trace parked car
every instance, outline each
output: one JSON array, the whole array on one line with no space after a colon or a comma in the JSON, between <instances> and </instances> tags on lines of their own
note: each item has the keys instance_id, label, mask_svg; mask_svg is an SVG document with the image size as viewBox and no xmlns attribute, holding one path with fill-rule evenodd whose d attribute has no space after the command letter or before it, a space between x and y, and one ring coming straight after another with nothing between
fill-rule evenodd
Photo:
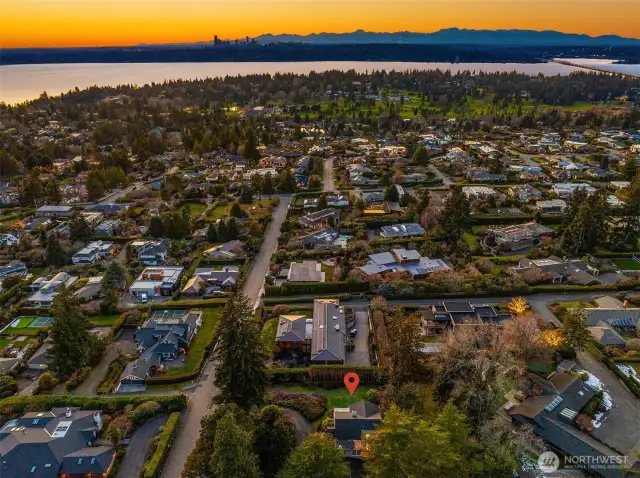
<instances>
[{"instance_id":1,"label":"parked car","mask_svg":"<svg viewBox=\"0 0 640 478\"><path fill-rule=\"evenodd\" d=\"M140 303L144 304L148 302L148 297L146 293L144 293L140 295Z\"/></svg>"},{"instance_id":2,"label":"parked car","mask_svg":"<svg viewBox=\"0 0 640 478\"><path fill-rule=\"evenodd\" d=\"M349 333L351 337L355 337L357 334L357 330L358 329L355 328L351 329Z\"/></svg>"}]
</instances>

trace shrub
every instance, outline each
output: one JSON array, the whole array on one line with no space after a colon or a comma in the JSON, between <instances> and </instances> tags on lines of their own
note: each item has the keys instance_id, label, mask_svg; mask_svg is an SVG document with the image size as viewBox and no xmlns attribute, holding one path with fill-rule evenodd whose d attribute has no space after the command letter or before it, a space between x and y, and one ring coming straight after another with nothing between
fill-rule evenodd
<instances>
[{"instance_id":1,"label":"shrub","mask_svg":"<svg viewBox=\"0 0 640 478\"><path fill-rule=\"evenodd\" d=\"M132 420L134 424L139 425L151 418L158 413L161 407L157 402L151 401L147 401L135 408L132 412L127 415Z\"/></svg>"},{"instance_id":2,"label":"shrub","mask_svg":"<svg viewBox=\"0 0 640 478\"><path fill-rule=\"evenodd\" d=\"M300 383L307 383L309 380L308 369L303 367L299 367L295 368L267 368L267 376L270 382L274 384L279 383L287 383L291 382Z\"/></svg>"},{"instance_id":3,"label":"shrub","mask_svg":"<svg viewBox=\"0 0 640 478\"><path fill-rule=\"evenodd\" d=\"M269 404L274 404L283 407L291 408L298 411L309 420L313 421L323 415L326 408L327 401L326 396L319 393L287 393L279 391L275 391L265 395L265 402Z\"/></svg>"},{"instance_id":4,"label":"shrub","mask_svg":"<svg viewBox=\"0 0 640 478\"><path fill-rule=\"evenodd\" d=\"M379 393L377 389L368 389L366 393L366 400L375 404L379 404L380 400L379 399Z\"/></svg>"},{"instance_id":5,"label":"shrub","mask_svg":"<svg viewBox=\"0 0 640 478\"><path fill-rule=\"evenodd\" d=\"M98 386L96 392L99 394L111 393L115 387L129 360L128 356L121 355L115 359L110 363L102 381Z\"/></svg>"},{"instance_id":6,"label":"shrub","mask_svg":"<svg viewBox=\"0 0 640 478\"><path fill-rule=\"evenodd\" d=\"M132 429L133 425L132 421L124 414L123 414L113 419L111 422L110 422L106 433L108 438L113 444L117 445L121 439L125 437L130 430Z\"/></svg>"},{"instance_id":7,"label":"shrub","mask_svg":"<svg viewBox=\"0 0 640 478\"><path fill-rule=\"evenodd\" d=\"M46 372L39 376L37 387L41 390L49 390L53 388L56 384L56 380L50 372Z\"/></svg>"},{"instance_id":8,"label":"shrub","mask_svg":"<svg viewBox=\"0 0 640 478\"><path fill-rule=\"evenodd\" d=\"M15 394L18 390L18 386L16 380L12 376L8 375L0 375L0 398L8 397Z\"/></svg>"},{"instance_id":9,"label":"shrub","mask_svg":"<svg viewBox=\"0 0 640 478\"><path fill-rule=\"evenodd\" d=\"M155 450L149 459L144 465L141 474L142 478L155 478L159 476L171 444L177 432L181 418L179 413L173 413L169 418L165 425L158 434L156 443Z\"/></svg>"},{"instance_id":10,"label":"shrub","mask_svg":"<svg viewBox=\"0 0 640 478\"><path fill-rule=\"evenodd\" d=\"M74 390L82 383L86 380L89 375L91 371L91 367L85 367L73 374L65 383L65 389L68 391Z\"/></svg>"},{"instance_id":11,"label":"shrub","mask_svg":"<svg viewBox=\"0 0 640 478\"><path fill-rule=\"evenodd\" d=\"M164 396L136 396L90 397L67 395L49 395L15 396L6 398L0 402L0 415L6 417L18 415L22 415L27 411L46 411L60 407L79 407L84 410L101 410L112 412L123 409L129 405L136 406L151 400L159 404L162 412L170 413L184 409L187 405L187 398L182 393Z\"/></svg>"}]
</instances>

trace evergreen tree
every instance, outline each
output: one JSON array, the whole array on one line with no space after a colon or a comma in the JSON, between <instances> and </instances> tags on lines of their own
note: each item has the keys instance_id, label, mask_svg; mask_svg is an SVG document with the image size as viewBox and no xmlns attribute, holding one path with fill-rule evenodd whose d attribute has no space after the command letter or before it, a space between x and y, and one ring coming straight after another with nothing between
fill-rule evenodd
<instances>
[{"instance_id":1,"label":"evergreen tree","mask_svg":"<svg viewBox=\"0 0 640 478\"><path fill-rule=\"evenodd\" d=\"M631 181L635 178L638 172L638 161L634 157L630 157L626 160L623 172L626 179Z\"/></svg>"},{"instance_id":2,"label":"evergreen tree","mask_svg":"<svg viewBox=\"0 0 640 478\"><path fill-rule=\"evenodd\" d=\"M440 217L440 226L449 243L454 244L462 238L463 233L469 229L471 225L471 206L468 199L460 187L456 186L452 191L451 196L447 199L445 207Z\"/></svg>"},{"instance_id":3,"label":"evergreen tree","mask_svg":"<svg viewBox=\"0 0 640 478\"><path fill-rule=\"evenodd\" d=\"M75 241L79 241L83 243L87 243L91 238L93 234L92 230L90 226L82 214L78 211L74 211L71 215L69 220L70 238Z\"/></svg>"},{"instance_id":4,"label":"evergreen tree","mask_svg":"<svg viewBox=\"0 0 640 478\"><path fill-rule=\"evenodd\" d=\"M58 183L55 181L48 181L45 188L45 193L47 201L54 204L58 204L61 202L62 198L61 192Z\"/></svg>"},{"instance_id":5,"label":"evergreen tree","mask_svg":"<svg viewBox=\"0 0 640 478\"><path fill-rule=\"evenodd\" d=\"M244 211L238 202L234 202L232 205L230 212L230 215L235 218L243 218L245 215Z\"/></svg>"},{"instance_id":6,"label":"evergreen tree","mask_svg":"<svg viewBox=\"0 0 640 478\"><path fill-rule=\"evenodd\" d=\"M163 237L164 233L164 228L162 218L155 216L151 218L149 229L149 234L154 238L158 238Z\"/></svg>"},{"instance_id":7,"label":"evergreen tree","mask_svg":"<svg viewBox=\"0 0 640 478\"><path fill-rule=\"evenodd\" d=\"M252 315L252 308L247 297L240 293L231 297L226 304L216 331L216 339L217 345L216 354L219 364L215 378L215 385L219 388L221 398L225 401L231 401L246 409L262 401L266 380L266 376L263 352L264 348L260 338L260 331L256 320Z\"/></svg>"},{"instance_id":8,"label":"evergreen tree","mask_svg":"<svg viewBox=\"0 0 640 478\"><path fill-rule=\"evenodd\" d=\"M398 385L411 381L418 375L423 356L422 350L423 342L419 329L415 327L414 323L407 319L404 308L399 308L393 316L391 322L389 329L389 335L391 338L388 349L388 355L390 370L390 380L393 385Z\"/></svg>"},{"instance_id":9,"label":"evergreen tree","mask_svg":"<svg viewBox=\"0 0 640 478\"><path fill-rule=\"evenodd\" d=\"M126 269L122 264L114 260L108 263L101 281L101 287L103 291L114 290L120 291L125 289L126 283Z\"/></svg>"},{"instance_id":10,"label":"evergreen tree","mask_svg":"<svg viewBox=\"0 0 640 478\"><path fill-rule=\"evenodd\" d=\"M213 243L218 242L218 237L216 228L214 224L209 224L208 228L207 229L207 241Z\"/></svg>"},{"instance_id":11,"label":"evergreen tree","mask_svg":"<svg viewBox=\"0 0 640 478\"><path fill-rule=\"evenodd\" d=\"M278 188L280 192L287 193L291 193L295 192L296 184L294 176L289 168L285 168L280 178Z\"/></svg>"},{"instance_id":12,"label":"evergreen tree","mask_svg":"<svg viewBox=\"0 0 640 478\"><path fill-rule=\"evenodd\" d=\"M230 240L234 240L238 239L239 235L239 230L237 222L235 217L232 217L225 222L227 222L226 227L227 225L227 236Z\"/></svg>"},{"instance_id":13,"label":"evergreen tree","mask_svg":"<svg viewBox=\"0 0 640 478\"><path fill-rule=\"evenodd\" d=\"M591 252L598 246L606 242L608 233L608 228L609 206L607 200L608 193L602 190L588 196L580 206L577 213L573 218L563 233L561 240L561 247L568 253L573 256L578 256L584 253Z\"/></svg>"},{"instance_id":14,"label":"evergreen tree","mask_svg":"<svg viewBox=\"0 0 640 478\"><path fill-rule=\"evenodd\" d=\"M253 129L249 128L245 134L246 140L244 144L242 157L256 162L260 159L260 154L257 149L255 134Z\"/></svg>"},{"instance_id":15,"label":"evergreen tree","mask_svg":"<svg viewBox=\"0 0 640 478\"><path fill-rule=\"evenodd\" d=\"M304 477L323 478L346 478L350 476L349 467L345 459L343 450L337 446L335 440L327 434L321 433L314 433L306 438L302 444L289 456L283 468L277 476L280 478L300 478Z\"/></svg>"},{"instance_id":16,"label":"evergreen tree","mask_svg":"<svg viewBox=\"0 0 640 478\"><path fill-rule=\"evenodd\" d=\"M425 147L421 146L417 148L413 154L412 158L412 162L418 164L423 165L427 165L429 162L429 156L427 151Z\"/></svg>"},{"instance_id":17,"label":"evergreen tree","mask_svg":"<svg viewBox=\"0 0 640 478\"><path fill-rule=\"evenodd\" d=\"M251 441L248 433L238 425L232 412L227 412L218 422L215 434L214 448L210 461L211 476L214 478L260 478L260 471L258 467L258 457L251 451Z\"/></svg>"},{"instance_id":18,"label":"evergreen tree","mask_svg":"<svg viewBox=\"0 0 640 478\"><path fill-rule=\"evenodd\" d=\"M218 240L221 242L226 242L231 239L228 234L225 220L220 220L218 224L217 229Z\"/></svg>"},{"instance_id":19,"label":"evergreen tree","mask_svg":"<svg viewBox=\"0 0 640 478\"><path fill-rule=\"evenodd\" d=\"M55 296L50 310L53 320L49 335L52 345L46 353L48 361L48 368L60 378L65 379L81 368L88 364L92 349L93 341L89 331L91 327L77 300L63 285Z\"/></svg>"},{"instance_id":20,"label":"evergreen tree","mask_svg":"<svg viewBox=\"0 0 640 478\"><path fill-rule=\"evenodd\" d=\"M96 176L90 173L87 179L86 184L87 193L89 201L97 201L105 195L105 187L102 181Z\"/></svg>"},{"instance_id":21,"label":"evergreen tree","mask_svg":"<svg viewBox=\"0 0 640 478\"><path fill-rule=\"evenodd\" d=\"M274 189L273 179L271 176L271 174L267 174L262 181L261 188L261 193L264 195L268 195L269 197L274 193L275 187Z\"/></svg>"},{"instance_id":22,"label":"evergreen tree","mask_svg":"<svg viewBox=\"0 0 640 478\"><path fill-rule=\"evenodd\" d=\"M296 429L293 423L280 407L274 405L270 405L255 413L253 417L254 427L252 435L253 439L253 449L259 459L260 469L265 478L275 477L284 464L286 460L296 446Z\"/></svg>"},{"instance_id":23,"label":"evergreen tree","mask_svg":"<svg viewBox=\"0 0 640 478\"><path fill-rule=\"evenodd\" d=\"M587 326L587 313L583 307L570 309L566 314L562 324L562 335L565 343L575 350L583 350L591 339L591 335Z\"/></svg>"},{"instance_id":24,"label":"evergreen tree","mask_svg":"<svg viewBox=\"0 0 640 478\"><path fill-rule=\"evenodd\" d=\"M68 261L68 257L55 233L51 233L47 236L46 247L46 251L47 263L51 266L56 266L58 267L66 265Z\"/></svg>"},{"instance_id":25,"label":"evergreen tree","mask_svg":"<svg viewBox=\"0 0 640 478\"><path fill-rule=\"evenodd\" d=\"M399 198L398 192L395 186L391 185L392 186L387 187L384 192L384 197L386 201L393 202L398 202Z\"/></svg>"}]
</instances>

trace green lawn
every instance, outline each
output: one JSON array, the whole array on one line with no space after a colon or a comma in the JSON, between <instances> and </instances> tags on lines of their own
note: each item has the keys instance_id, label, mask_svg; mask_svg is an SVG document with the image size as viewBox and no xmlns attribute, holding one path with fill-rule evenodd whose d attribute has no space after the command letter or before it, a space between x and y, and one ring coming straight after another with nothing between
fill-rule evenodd
<instances>
[{"instance_id":1,"label":"green lawn","mask_svg":"<svg viewBox=\"0 0 640 478\"><path fill-rule=\"evenodd\" d=\"M359 385L352 396L346 388L346 386L328 390L323 388L298 384L282 384L273 388L282 390L291 393L309 393L313 392L320 393L326 396L327 400L327 408L322 416L313 423L318 424L328 415L330 409L337 408L345 408L352 404L365 399L367 391L376 387L372 385Z\"/></svg>"},{"instance_id":2,"label":"green lawn","mask_svg":"<svg viewBox=\"0 0 640 478\"><path fill-rule=\"evenodd\" d=\"M275 339L277 331L279 321L279 317L274 317L266 322L263 327L261 333L261 341L263 342L265 349L265 353L271 357L271 352L275 346Z\"/></svg>"},{"instance_id":3,"label":"green lawn","mask_svg":"<svg viewBox=\"0 0 640 478\"><path fill-rule=\"evenodd\" d=\"M12 338L8 337L0 337L0 349L4 349L8 344L12 342Z\"/></svg>"},{"instance_id":4,"label":"green lawn","mask_svg":"<svg viewBox=\"0 0 640 478\"><path fill-rule=\"evenodd\" d=\"M321 264L321 271L325 273L325 282L331 282L333 281L333 277L334 267L331 266L326 264Z\"/></svg>"},{"instance_id":5,"label":"green lawn","mask_svg":"<svg viewBox=\"0 0 640 478\"><path fill-rule=\"evenodd\" d=\"M192 372L196 369L201 358L205 352L205 348L212 342L222 308L203 308L203 322L191 344L185 360L183 366L179 368L169 368L167 372L166 376L174 376Z\"/></svg>"},{"instance_id":6,"label":"green lawn","mask_svg":"<svg viewBox=\"0 0 640 478\"><path fill-rule=\"evenodd\" d=\"M109 315L101 316L89 317L89 321L92 325L97 326L111 326L119 316L119 315L115 314L117 315Z\"/></svg>"},{"instance_id":7,"label":"green lawn","mask_svg":"<svg viewBox=\"0 0 640 478\"><path fill-rule=\"evenodd\" d=\"M34 277L38 277L42 276L45 272L45 268L38 267L34 267L32 268L28 268L28 272L34 276Z\"/></svg>"},{"instance_id":8,"label":"green lawn","mask_svg":"<svg viewBox=\"0 0 640 478\"><path fill-rule=\"evenodd\" d=\"M463 234L463 239L466 244L472 249L472 251L476 249L478 246L478 237L470 233L466 232L464 233Z\"/></svg>"},{"instance_id":9,"label":"green lawn","mask_svg":"<svg viewBox=\"0 0 640 478\"><path fill-rule=\"evenodd\" d=\"M526 367L528 371L532 372L541 376L545 377L555 370L555 362L536 361L526 362Z\"/></svg>"},{"instance_id":10,"label":"green lawn","mask_svg":"<svg viewBox=\"0 0 640 478\"><path fill-rule=\"evenodd\" d=\"M207 208L208 207L204 204L193 202L189 202L182 205L187 205L190 207L190 211L191 215L192 218L204 212Z\"/></svg>"},{"instance_id":11,"label":"green lawn","mask_svg":"<svg viewBox=\"0 0 640 478\"><path fill-rule=\"evenodd\" d=\"M591 303L580 301L569 301L565 302L559 302L558 305L563 307L567 309L583 307L583 308L592 307L593 307L593 304Z\"/></svg>"},{"instance_id":12,"label":"green lawn","mask_svg":"<svg viewBox=\"0 0 640 478\"><path fill-rule=\"evenodd\" d=\"M613 258L612 260L616 266L617 266L622 270L640 270L640 262L636 261L631 258Z\"/></svg>"}]
</instances>

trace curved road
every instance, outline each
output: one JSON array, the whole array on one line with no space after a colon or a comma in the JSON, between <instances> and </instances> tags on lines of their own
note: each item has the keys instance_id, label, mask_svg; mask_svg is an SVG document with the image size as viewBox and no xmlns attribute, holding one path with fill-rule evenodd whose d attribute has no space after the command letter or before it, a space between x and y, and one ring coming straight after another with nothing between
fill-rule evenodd
<instances>
[{"instance_id":1,"label":"curved road","mask_svg":"<svg viewBox=\"0 0 640 478\"><path fill-rule=\"evenodd\" d=\"M208 361L203 370L198 384L189 396L189 407L184 411L182 423L164 466L161 478L176 478L180 477L187 457L194 447L200 432L200 421L206 415L212 412L215 406L212 399L216 392L213 382L215 374L215 365L214 361ZM259 253L248 270L242 292L249 297L254 307L259 303L265 280L265 276L269 270L271 257L277 249L281 226L285 219L292 197L281 196L279 204L274 211L272 220L268 227Z\"/></svg>"}]
</instances>

